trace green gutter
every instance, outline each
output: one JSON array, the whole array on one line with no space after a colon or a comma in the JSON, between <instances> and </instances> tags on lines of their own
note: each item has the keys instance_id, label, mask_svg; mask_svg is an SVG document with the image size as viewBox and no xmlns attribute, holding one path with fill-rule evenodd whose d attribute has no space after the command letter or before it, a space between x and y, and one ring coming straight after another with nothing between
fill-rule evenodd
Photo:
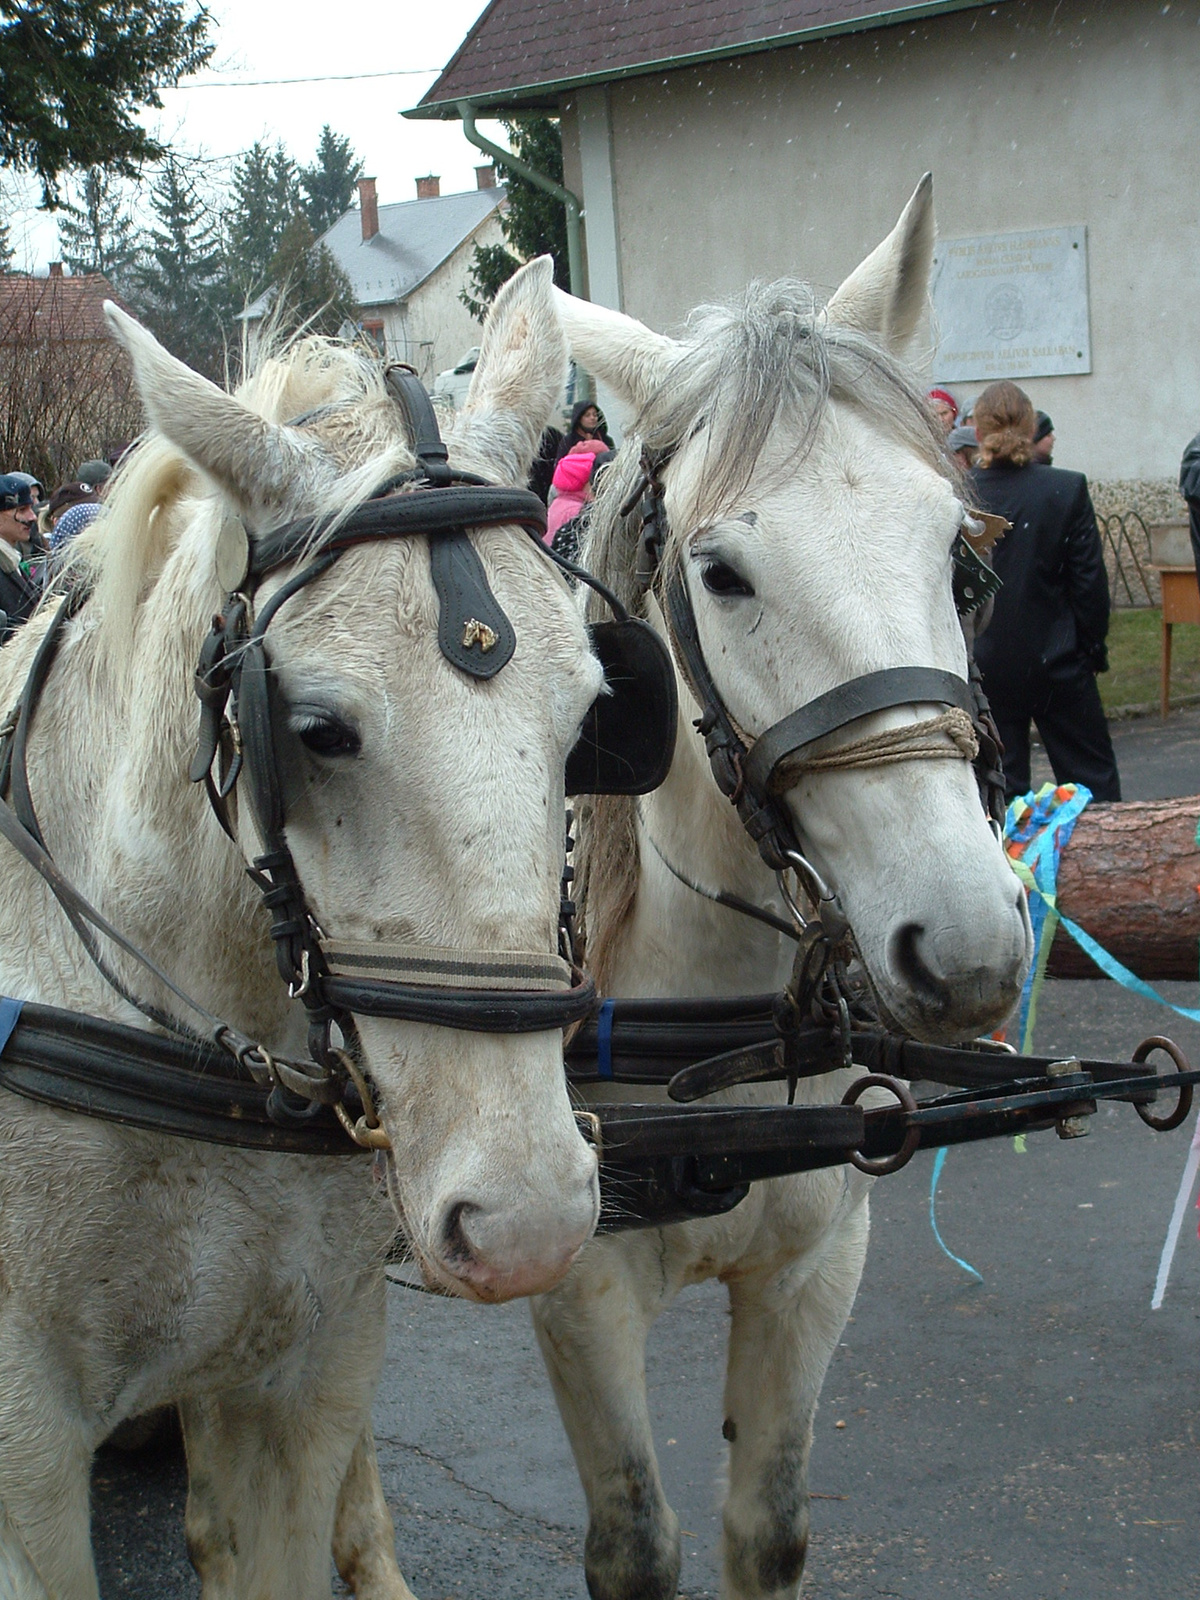
<instances>
[{"instance_id":1,"label":"green gutter","mask_svg":"<svg viewBox=\"0 0 1200 1600\"><path fill-rule=\"evenodd\" d=\"M757 39L671 57L665 57L566 78L479 92L469 102L460 99L426 102L402 113L406 119L449 119L462 115L461 106L470 103L478 114L498 115L524 101L551 100L580 88L761 53L844 34L870 31L967 9L978 8L998 0L927 0L913 5L892 5L861 17L834 24L820 24L765 39Z\"/></svg>"},{"instance_id":2,"label":"green gutter","mask_svg":"<svg viewBox=\"0 0 1200 1600\"><path fill-rule=\"evenodd\" d=\"M587 298L585 290L580 229L582 210L578 197L567 189L517 156L489 140L477 130L472 102L464 100L457 103L457 110L462 122L464 135L472 145L517 173L561 202L565 206L569 277L571 293L581 299Z\"/></svg>"}]
</instances>

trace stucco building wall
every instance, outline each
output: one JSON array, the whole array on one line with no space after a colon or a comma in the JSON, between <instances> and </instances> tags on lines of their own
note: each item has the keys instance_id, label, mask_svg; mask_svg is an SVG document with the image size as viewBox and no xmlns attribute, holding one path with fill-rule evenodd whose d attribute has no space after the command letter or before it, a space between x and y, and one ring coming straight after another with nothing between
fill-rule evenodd
<instances>
[{"instance_id":1,"label":"stucco building wall","mask_svg":"<svg viewBox=\"0 0 1200 1600\"><path fill-rule=\"evenodd\" d=\"M1195 202L1200 141L1200 0L1180 0L1168 7L1139 0L1014 0L911 24L613 84L606 95L622 308L667 331L696 303L733 293L751 277L803 276L827 293L889 230L923 170L934 171L937 220L943 237L1082 223L1088 228L1092 373L1021 381L1057 425L1059 461L1099 479L1164 479L1176 473L1183 445L1200 424L1200 211ZM578 101L563 103L566 181L581 184ZM959 384L959 396L972 399L982 384Z\"/></svg>"}]
</instances>

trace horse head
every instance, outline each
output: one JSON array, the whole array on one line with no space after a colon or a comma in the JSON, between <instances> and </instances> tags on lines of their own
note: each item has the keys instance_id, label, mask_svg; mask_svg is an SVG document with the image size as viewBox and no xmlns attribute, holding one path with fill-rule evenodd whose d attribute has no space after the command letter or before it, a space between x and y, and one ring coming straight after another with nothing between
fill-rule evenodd
<instances>
[{"instance_id":1,"label":"horse head","mask_svg":"<svg viewBox=\"0 0 1200 1600\"><path fill-rule=\"evenodd\" d=\"M926 305L934 235L930 179L925 178L890 235L821 307L798 281L751 286L736 304L694 312L682 339L667 339L624 316L557 295L573 353L629 406L635 420L600 497L585 560L635 604L638 558L646 571L647 524L630 507L648 476L658 487L666 527L650 531L658 570L643 610L662 629L673 580L683 584L703 658L729 717L749 746L787 715L853 679L901 668L923 668L967 679L967 653L952 594L952 551L964 522L962 491L913 378L898 361ZM980 1033L1012 1011L1026 966L1030 939L1024 898L984 814L970 763L947 740L926 760L892 749L892 760L851 768L815 761L869 735L926 721L946 709L914 698L839 725L809 747L776 793L803 852L837 896L884 1011L920 1038L951 1041ZM693 733L696 672L683 671L675 770L661 795L703 784L715 806L719 797L704 775L704 748ZM700 828L726 839L731 872L753 849L727 806L722 823L709 811ZM665 627L682 661L678 627Z\"/></svg>"},{"instance_id":2,"label":"horse head","mask_svg":"<svg viewBox=\"0 0 1200 1600\"><path fill-rule=\"evenodd\" d=\"M280 605L263 640L286 844L315 927L343 948L402 947L461 955L557 951L564 848L564 763L601 676L567 587L520 527L477 528L469 538L484 585L511 624L516 646L503 669L487 677L460 670L439 647L439 599L431 574L431 538L421 535L359 543ZM494 1300L547 1288L561 1277L592 1230L597 1212L596 1157L580 1135L566 1094L560 1029L512 1034L466 1031L375 1014L354 1017L366 1073L386 1136L389 1191L429 1277L467 1297ZM174 514L185 522L171 559L190 568L180 579L190 629L226 604L215 570L221 531L236 517L255 539L298 518L332 527L415 459L378 361L323 341L307 341L264 367L237 397L226 394L168 354L146 331L112 307L108 317L129 353L152 425L191 466L196 492ZM524 269L497 296L466 405L447 435L452 464L501 484L520 485L564 379L566 347L551 300L550 264L545 259ZM261 962L267 925L255 911L253 924L229 914L229 970L214 978L214 1000L236 1008L240 967ZM203 826L237 870L261 857L263 823L241 780L232 797L233 843L222 844L205 807ZM304 555L264 575L247 599L260 617L304 564ZM294 1039L300 1005L283 1003L281 1027ZM465 646L486 649L495 632L481 623ZM103 603L107 571L102 564L96 594Z\"/></svg>"}]
</instances>

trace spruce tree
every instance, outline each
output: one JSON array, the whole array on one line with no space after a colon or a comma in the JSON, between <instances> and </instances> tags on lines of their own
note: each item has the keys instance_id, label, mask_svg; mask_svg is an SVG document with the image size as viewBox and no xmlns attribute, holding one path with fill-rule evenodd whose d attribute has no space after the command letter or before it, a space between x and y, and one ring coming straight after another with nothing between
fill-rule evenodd
<instances>
[{"instance_id":1,"label":"spruce tree","mask_svg":"<svg viewBox=\"0 0 1200 1600\"><path fill-rule=\"evenodd\" d=\"M569 289L565 207L554 197L497 160L496 164L506 186L508 203L500 218L501 231L508 245L475 246L471 265L469 287L460 292L460 299L476 319L481 321L499 289L526 259L548 253L553 257L555 283ZM518 121L502 120L514 154L561 185L563 179L561 133L557 119L546 116L534 116Z\"/></svg>"},{"instance_id":2,"label":"spruce tree","mask_svg":"<svg viewBox=\"0 0 1200 1600\"><path fill-rule=\"evenodd\" d=\"M258 142L235 163L232 180L232 199L227 215L229 280L240 300L252 300L271 283L271 264L291 220L302 208L300 181L294 163L280 142L273 150Z\"/></svg>"},{"instance_id":3,"label":"spruce tree","mask_svg":"<svg viewBox=\"0 0 1200 1600\"><path fill-rule=\"evenodd\" d=\"M161 159L164 149L138 118L145 107L161 108L160 88L202 68L214 51L207 34L214 19L202 5L193 6L190 0L37 0L37 4L5 3L0 9L0 165L38 174L46 206L58 205L58 181L65 171L106 165L133 179L144 161Z\"/></svg>"},{"instance_id":4,"label":"spruce tree","mask_svg":"<svg viewBox=\"0 0 1200 1600\"><path fill-rule=\"evenodd\" d=\"M8 275L14 271L14 252L12 247L9 226L4 220L0 218L0 275Z\"/></svg>"},{"instance_id":5,"label":"spruce tree","mask_svg":"<svg viewBox=\"0 0 1200 1600\"><path fill-rule=\"evenodd\" d=\"M356 310L353 289L349 279L324 245L318 245L311 225L303 214L297 213L290 221L271 264L271 277L279 296L276 313L280 328L287 331L303 328L305 332L336 335L346 321L354 319Z\"/></svg>"},{"instance_id":6,"label":"spruce tree","mask_svg":"<svg viewBox=\"0 0 1200 1600\"><path fill-rule=\"evenodd\" d=\"M117 289L132 288L141 250L128 196L123 191L120 178L109 169L94 167L88 169L76 186L75 199L68 204L58 224L59 244L64 261L73 273L102 273Z\"/></svg>"},{"instance_id":7,"label":"spruce tree","mask_svg":"<svg viewBox=\"0 0 1200 1600\"><path fill-rule=\"evenodd\" d=\"M356 184L364 169L363 164L354 154L348 138L335 135L329 124L324 124L313 165L300 169L299 180L305 196L304 211L315 235L321 235L351 207Z\"/></svg>"},{"instance_id":8,"label":"spruce tree","mask_svg":"<svg viewBox=\"0 0 1200 1600\"><path fill-rule=\"evenodd\" d=\"M136 275L138 306L152 330L173 354L217 382L225 376L226 323L231 309L224 271L224 253L219 232L197 186L196 180L177 156L169 154L151 191L151 203L156 222L148 242L148 257Z\"/></svg>"}]
</instances>

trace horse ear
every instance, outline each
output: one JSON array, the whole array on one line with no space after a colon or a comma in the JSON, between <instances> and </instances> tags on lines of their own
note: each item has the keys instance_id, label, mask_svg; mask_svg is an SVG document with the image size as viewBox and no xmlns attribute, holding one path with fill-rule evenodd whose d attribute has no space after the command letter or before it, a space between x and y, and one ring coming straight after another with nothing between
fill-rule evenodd
<instances>
[{"instance_id":1,"label":"horse ear","mask_svg":"<svg viewBox=\"0 0 1200 1600\"><path fill-rule=\"evenodd\" d=\"M553 261L545 255L525 265L501 287L488 313L477 363L463 408L450 432L454 441L484 455L490 474L506 468L513 482L524 482L544 430L564 391L567 360L566 343L551 300Z\"/></svg>"},{"instance_id":2,"label":"horse ear","mask_svg":"<svg viewBox=\"0 0 1200 1600\"><path fill-rule=\"evenodd\" d=\"M331 468L287 428L262 419L236 399L171 355L147 330L110 301L103 306L111 330L129 354L137 387L150 423L233 498L240 508L256 519L288 509L298 496L328 481Z\"/></svg>"},{"instance_id":3,"label":"horse ear","mask_svg":"<svg viewBox=\"0 0 1200 1600\"><path fill-rule=\"evenodd\" d=\"M925 173L891 233L843 282L826 305L828 322L874 335L894 354L899 354L915 333L927 303L935 237L931 173Z\"/></svg>"},{"instance_id":4,"label":"horse ear","mask_svg":"<svg viewBox=\"0 0 1200 1600\"><path fill-rule=\"evenodd\" d=\"M678 355L679 347L674 341L655 333L630 316L578 299L556 288L554 297L572 354L584 369L604 383L636 413L663 382Z\"/></svg>"}]
</instances>

